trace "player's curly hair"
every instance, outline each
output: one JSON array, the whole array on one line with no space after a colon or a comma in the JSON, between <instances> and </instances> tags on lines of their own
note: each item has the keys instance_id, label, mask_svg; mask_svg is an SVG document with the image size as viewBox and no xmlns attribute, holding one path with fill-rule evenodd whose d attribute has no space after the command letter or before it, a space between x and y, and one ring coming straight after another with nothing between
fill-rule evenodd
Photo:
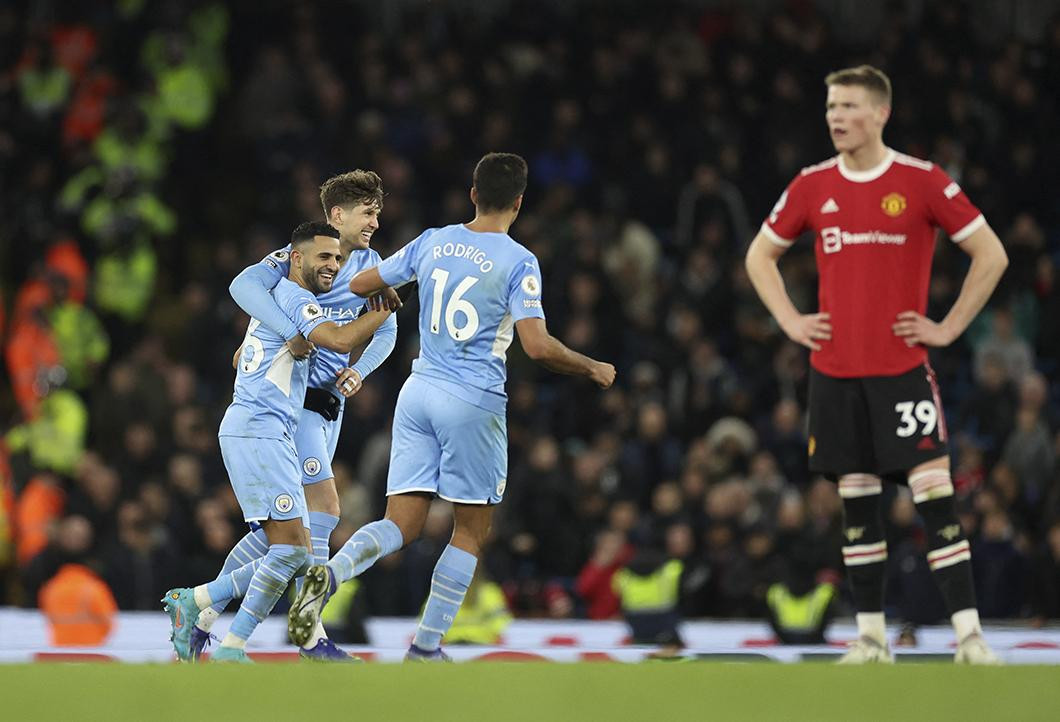
<instances>
[{"instance_id":1,"label":"player's curly hair","mask_svg":"<svg viewBox=\"0 0 1060 722\"><path fill-rule=\"evenodd\" d=\"M870 65L861 65L855 67L842 69L829 73L824 80L826 86L838 85L863 87L875 95L882 104L890 106L892 101L892 91L890 79L882 70Z\"/></svg>"},{"instance_id":2,"label":"player's curly hair","mask_svg":"<svg viewBox=\"0 0 1060 722\"><path fill-rule=\"evenodd\" d=\"M382 208L384 195L381 178L377 173L369 170L356 169L327 179L320 188L320 198L325 217L329 216L330 210L336 206L340 206L346 208L362 204L376 206Z\"/></svg>"}]
</instances>

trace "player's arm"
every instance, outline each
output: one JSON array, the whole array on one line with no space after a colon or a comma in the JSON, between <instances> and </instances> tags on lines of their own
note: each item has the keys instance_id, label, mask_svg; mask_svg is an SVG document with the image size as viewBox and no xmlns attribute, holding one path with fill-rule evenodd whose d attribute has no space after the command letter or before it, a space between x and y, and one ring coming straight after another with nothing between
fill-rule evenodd
<instances>
[{"instance_id":1,"label":"player's arm","mask_svg":"<svg viewBox=\"0 0 1060 722\"><path fill-rule=\"evenodd\" d=\"M387 285L383 280L380 274L378 266L374 266L358 273L351 279L350 286L351 292L363 298L369 298L383 290Z\"/></svg>"},{"instance_id":2,"label":"player's arm","mask_svg":"<svg viewBox=\"0 0 1060 722\"><path fill-rule=\"evenodd\" d=\"M360 272L351 280L350 285L351 292L364 298L368 298L373 310L377 310L384 304L392 311L398 310L402 304L402 300L397 291L384 282L380 274L379 267L375 266Z\"/></svg>"},{"instance_id":3,"label":"player's arm","mask_svg":"<svg viewBox=\"0 0 1060 722\"><path fill-rule=\"evenodd\" d=\"M815 351L820 350L819 340L831 340L831 327L828 313L801 314L792 302L786 290L778 265L779 259L788 248L768 236L763 229L755 236L746 254L745 265L750 280L759 297L785 333L790 339Z\"/></svg>"},{"instance_id":4,"label":"player's arm","mask_svg":"<svg viewBox=\"0 0 1060 722\"><path fill-rule=\"evenodd\" d=\"M230 295L243 311L262 322L265 326L287 340L292 354L297 358L306 358L313 349L299 331L297 326L288 316L276 301L271 292L285 275L285 263L289 263L286 251L278 251L269 255L261 262L245 268L231 283L229 287Z\"/></svg>"},{"instance_id":5,"label":"player's arm","mask_svg":"<svg viewBox=\"0 0 1060 722\"><path fill-rule=\"evenodd\" d=\"M567 347L548 332L544 319L531 317L516 321L515 326L521 343L528 356L536 362L555 372L570 375L585 376L603 388L607 388L613 383L616 371L612 364L596 361Z\"/></svg>"},{"instance_id":6,"label":"player's arm","mask_svg":"<svg viewBox=\"0 0 1060 722\"><path fill-rule=\"evenodd\" d=\"M362 271L351 279L350 288L355 295L370 299L372 310L377 310L384 304L392 311L399 309L406 298L410 295L416 284L412 283L417 279L415 264L421 242L437 229L429 229L377 265Z\"/></svg>"},{"instance_id":7,"label":"player's arm","mask_svg":"<svg viewBox=\"0 0 1060 722\"><path fill-rule=\"evenodd\" d=\"M367 344L360 344L350 353L347 367L338 371L336 385L347 398L353 396L362 388L363 380L378 367L388 357L395 347L397 331L396 315L391 314L373 334Z\"/></svg>"},{"instance_id":8,"label":"player's arm","mask_svg":"<svg viewBox=\"0 0 1060 722\"><path fill-rule=\"evenodd\" d=\"M397 334L397 320L396 315L391 315L372 336L366 347L356 349L349 362L350 367L357 377L356 381L359 383L383 363L389 356L395 347ZM375 251L368 251L377 262L376 266L366 270L375 271L364 279L368 283L378 285L387 286L379 270L379 265L381 261ZM387 304L391 311L396 310L393 304ZM374 309L378 310L381 304L377 302ZM404 301L404 297L400 297L399 301ZM373 296L362 296L369 299Z\"/></svg>"},{"instance_id":9,"label":"player's arm","mask_svg":"<svg viewBox=\"0 0 1060 722\"><path fill-rule=\"evenodd\" d=\"M361 345L354 349L349 358L349 367L339 372L339 377L336 383L347 397L352 396L361 388L364 379L377 368L392 352L396 343L397 329L396 316L392 315L375 331L366 345ZM366 291L364 297L369 298L368 307L377 311L385 304L391 310L397 310L404 298L399 298L397 304L391 299L384 301L377 289L387 286L380 273L377 266L365 270L373 272L360 274L361 280L352 279L350 291L362 295L354 288Z\"/></svg>"},{"instance_id":10,"label":"player's arm","mask_svg":"<svg viewBox=\"0 0 1060 722\"><path fill-rule=\"evenodd\" d=\"M355 357L351 355L350 366L358 375L359 379L363 380L376 369L389 357L396 345L397 329L396 315L391 313L373 334L366 347L354 349L361 352Z\"/></svg>"},{"instance_id":11,"label":"player's arm","mask_svg":"<svg viewBox=\"0 0 1060 722\"><path fill-rule=\"evenodd\" d=\"M990 298L1008 264L1007 254L999 238L986 222L957 244L971 259L971 263L957 299L944 319L937 323L912 310L902 312L893 326L894 334L901 337L910 345L947 346L961 335Z\"/></svg>"},{"instance_id":12,"label":"player's arm","mask_svg":"<svg viewBox=\"0 0 1060 722\"><path fill-rule=\"evenodd\" d=\"M327 321L316 326L309 334L308 339L314 344L342 353L349 354L356 348L366 342L372 335L387 319L392 313L388 310L375 310L364 313L356 319L342 325Z\"/></svg>"}]
</instances>

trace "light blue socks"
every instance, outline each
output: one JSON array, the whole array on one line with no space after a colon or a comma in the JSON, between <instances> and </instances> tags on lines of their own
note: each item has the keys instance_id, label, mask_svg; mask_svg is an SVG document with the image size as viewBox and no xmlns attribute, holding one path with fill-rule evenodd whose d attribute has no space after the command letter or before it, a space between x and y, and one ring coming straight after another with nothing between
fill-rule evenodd
<instances>
[{"instance_id":1,"label":"light blue socks","mask_svg":"<svg viewBox=\"0 0 1060 722\"><path fill-rule=\"evenodd\" d=\"M283 544L276 544L269 547L267 554L250 581L248 590L225 639L221 644L241 648L259 623L268 615L293 578L303 571L309 556L306 547Z\"/></svg>"},{"instance_id":2,"label":"light blue socks","mask_svg":"<svg viewBox=\"0 0 1060 722\"><path fill-rule=\"evenodd\" d=\"M224 563L216 581L221 582L226 576L244 569L255 561L259 561L268 553L269 546L264 529L260 528L247 534L237 543L229 553ZM221 613L232 598L241 595L234 593L227 593L228 587L220 585L214 588L218 595L216 597L211 590L210 598L215 601L210 608L217 614L209 615L212 619ZM237 583L239 588L245 593L249 581L249 577ZM256 566L250 570L250 577L255 572Z\"/></svg>"},{"instance_id":3,"label":"light blue socks","mask_svg":"<svg viewBox=\"0 0 1060 722\"><path fill-rule=\"evenodd\" d=\"M380 558L400 549L403 544L402 536L399 528L392 521L384 519L367 524L354 533L350 538L327 564L334 574L338 584L359 575L368 569Z\"/></svg>"},{"instance_id":4,"label":"light blue socks","mask_svg":"<svg viewBox=\"0 0 1060 722\"><path fill-rule=\"evenodd\" d=\"M250 580L270 548L264 530L260 528L245 535L230 552L217 578L205 586L211 602L210 607L214 613L208 613L204 619L206 623L199 626L209 632L208 626L233 598L240 598L246 593ZM331 534L339 522L339 517L321 512L309 512L312 551L311 564L325 564L330 554L329 542Z\"/></svg>"},{"instance_id":5,"label":"light blue socks","mask_svg":"<svg viewBox=\"0 0 1060 722\"><path fill-rule=\"evenodd\" d=\"M309 511L310 531L312 546L311 552L312 556L311 565L326 564L330 556L330 536L340 521L339 517L322 512L315 512Z\"/></svg>"},{"instance_id":6,"label":"light blue socks","mask_svg":"<svg viewBox=\"0 0 1060 722\"><path fill-rule=\"evenodd\" d=\"M431 590L413 642L416 647L425 652L430 652L439 648L443 637L450 629L472 581L477 562L476 557L465 551L447 544L435 567L431 582Z\"/></svg>"},{"instance_id":7,"label":"light blue socks","mask_svg":"<svg viewBox=\"0 0 1060 722\"><path fill-rule=\"evenodd\" d=\"M206 591L211 602L211 608L215 610L219 608L223 609L231 599L243 597L247 592L251 580L263 560L259 558L229 573L224 573L213 581L206 584Z\"/></svg>"}]
</instances>

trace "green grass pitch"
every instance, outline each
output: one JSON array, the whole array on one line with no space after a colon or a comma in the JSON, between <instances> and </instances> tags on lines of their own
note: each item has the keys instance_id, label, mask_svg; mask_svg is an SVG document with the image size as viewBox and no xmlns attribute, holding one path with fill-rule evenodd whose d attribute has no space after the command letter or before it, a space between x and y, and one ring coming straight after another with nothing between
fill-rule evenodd
<instances>
[{"instance_id":1,"label":"green grass pitch","mask_svg":"<svg viewBox=\"0 0 1060 722\"><path fill-rule=\"evenodd\" d=\"M473 722L479 720L524 720L532 722L614 720L899 720L1026 721L1060 719L1060 670L1056 667L965 668L947 664L902 664L892 667L839 668L829 664L654 662L636 664L482 663L443 665L362 664L338 667L305 664L211 665L54 664L0 665L0 719L15 721L47 720L166 721L233 720L273 722L296 720Z\"/></svg>"}]
</instances>

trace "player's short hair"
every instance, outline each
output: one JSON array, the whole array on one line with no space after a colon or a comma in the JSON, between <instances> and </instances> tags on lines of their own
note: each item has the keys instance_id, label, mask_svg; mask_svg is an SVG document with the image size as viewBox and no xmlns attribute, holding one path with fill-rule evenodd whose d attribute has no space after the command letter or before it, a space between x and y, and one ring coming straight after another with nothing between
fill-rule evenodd
<instances>
[{"instance_id":1,"label":"player's short hair","mask_svg":"<svg viewBox=\"0 0 1060 722\"><path fill-rule=\"evenodd\" d=\"M859 86L864 88L874 95L881 104L890 106L892 101L892 89L890 79L882 70L870 65L861 65L855 67L842 69L829 73L825 78L825 85Z\"/></svg>"},{"instance_id":2,"label":"player's short hair","mask_svg":"<svg viewBox=\"0 0 1060 722\"><path fill-rule=\"evenodd\" d=\"M473 172L473 185L477 193L479 207L484 210L506 210L513 206L517 198L524 193L527 185L528 167L526 161L519 155L508 153L489 153L481 158Z\"/></svg>"},{"instance_id":3,"label":"player's short hair","mask_svg":"<svg viewBox=\"0 0 1060 722\"><path fill-rule=\"evenodd\" d=\"M291 240L292 247L306 242L311 241L317 236L325 236L340 239L340 232L336 228L325 222L304 222L297 226L292 233Z\"/></svg>"},{"instance_id":4,"label":"player's short hair","mask_svg":"<svg viewBox=\"0 0 1060 722\"><path fill-rule=\"evenodd\" d=\"M327 179L320 188L320 199L326 218L332 208L336 206L347 208L363 204L382 208L384 194L380 176L375 172L368 170L357 169Z\"/></svg>"}]
</instances>

